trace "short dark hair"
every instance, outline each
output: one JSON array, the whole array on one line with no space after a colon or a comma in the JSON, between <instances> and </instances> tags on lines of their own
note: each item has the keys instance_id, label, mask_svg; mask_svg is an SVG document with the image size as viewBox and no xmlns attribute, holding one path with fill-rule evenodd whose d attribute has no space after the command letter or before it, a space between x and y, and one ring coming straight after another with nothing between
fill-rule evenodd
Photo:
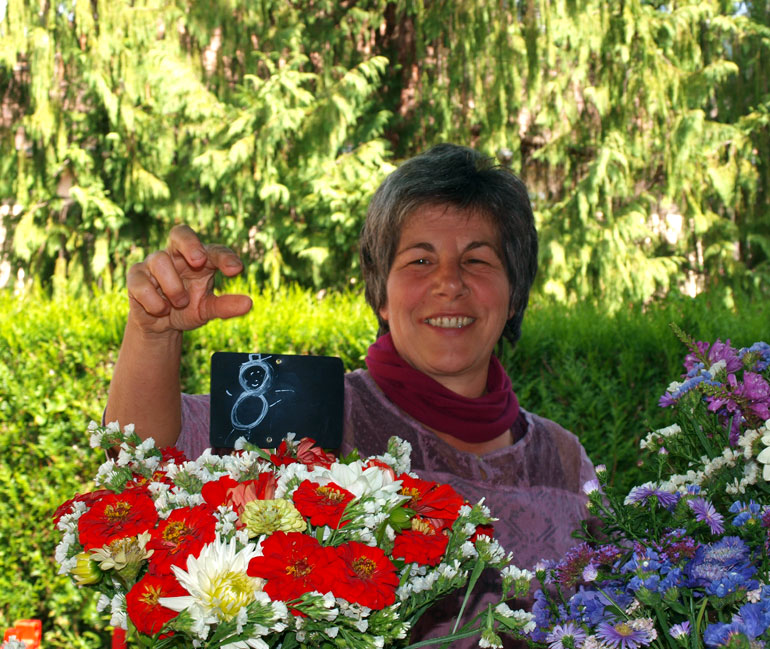
<instances>
[{"instance_id":1,"label":"short dark hair","mask_svg":"<svg viewBox=\"0 0 770 649\"><path fill-rule=\"evenodd\" d=\"M511 287L510 303L515 313L507 322L502 334L514 345L521 335L521 324L537 269L538 244L532 209L525 185L511 170L496 163L493 159L467 147L450 144L440 144L404 162L383 181L371 200L360 238L360 260L366 299L378 318L380 335L388 331L388 324L378 313L387 301L387 280L396 252L404 222L416 209L428 205L449 205L489 217L500 234L504 264Z\"/></svg>"}]
</instances>

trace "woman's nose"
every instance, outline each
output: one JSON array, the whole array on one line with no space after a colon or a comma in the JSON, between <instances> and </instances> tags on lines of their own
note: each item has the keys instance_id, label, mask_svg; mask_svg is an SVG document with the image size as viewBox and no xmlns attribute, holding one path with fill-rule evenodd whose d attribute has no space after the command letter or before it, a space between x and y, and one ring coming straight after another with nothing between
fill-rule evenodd
<instances>
[{"instance_id":1,"label":"woman's nose","mask_svg":"<svg viewBox=\"0 0 770 649\"><path fill-rule=\"evenodd\" d=\"M440 262L435 275L435 285L434 289L437 294L453 299L462 295L468 290L463 278L461 265L455 261Z\"/></svg>"}]
</instances>

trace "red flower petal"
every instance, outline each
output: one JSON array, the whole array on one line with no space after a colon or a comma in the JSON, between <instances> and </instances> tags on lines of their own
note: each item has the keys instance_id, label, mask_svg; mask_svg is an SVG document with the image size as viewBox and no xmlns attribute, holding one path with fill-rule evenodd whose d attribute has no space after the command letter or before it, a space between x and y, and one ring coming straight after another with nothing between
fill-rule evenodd
<instances>
[{"instance_id":1,"label":"red flower petal","mask_svg":"<svg viewBox=\"0 0 770 649\"><path fill-rule=\"evenodd\" d=\"M103 496L96 502L78 520L79 541L85 550L101 547L118 538L134 536L153 528L158 518L153 501L144 488L128 489L120 494L109 493Z\"/></svg>"},{"instance_id":2,"label":"red flower petal","mask_svg":"<svg viewBox=\"0 0 770 649\"><path fill-rule=\"evenodd\" d=\"M413 478L406 474L400 474L399 479L403 482L400 493L410 497L410 501L405 505L420 516L429 520L437 529L445 529L450 528L459 515L459 510L463 503L463 498L449 485Z\"/></svg>"},{"instance_id":3,"label":"red flower petal","mask_svg":"<svg viewBox=\"0 0 770 649\"><path fill-rule=\"evenodd\" d=\"M343 579L336 581L333 586L333 594L350 602L355 602L372 609L379 610L394 603L396 598L395 591L399 584L399 579L395 566L379 547L371 547L359 542L353 541L333 549L342 561L346 569Z\"/></svg>"},{"instance_id":4,"label":"red flower petal","mask_svg":"<svg viewBox=\"0 0 770 649\"><path fill-rule=\"evenodd\" d=\"M273 600L290 601L308 592L315 591L325 593L332 590L332 583L337 580L344 569L336 555L328 548L320 546L316 539L299 532L284 532L278 531L269 536L262 544L263 556L251 559L247 572L249 576L267 579L264 590Z\"/></svg>"},{"instance_id":5,"label":"red flower petal","mask_svg":"<svg viewBox=\"0 0 770 649\"><path fill-rule=\"evenodd\" d=\"M152 537L147 545L147 549L155 550L150 559L149 572L157 575L170 574L172 565L185 567L188 555L197 556L204 545L213 541L216 535L215 530L216 521L211 508L206 505L200 505L195 507L173 510L167 519L160 522L157 528L152 531Z\"/></svg>"},{"instance_id":6,"label":"red flower petal","mask_svg":"<svg viewBox=\"0 0 770 649\"><path fill-rule=\"evenodd\" d=\"M305 480L297 488L292 497L294 505L303 517L308 517L312 526L320 526L327 525L335 529L345 525L350 521L345 520L341 523L341 518L348 503L355 498L354 494L333 483L322 486L309 480Z\"/></svg>"},{"instance_id":7,"label":"red flower petal","mask_svg":"<svg viewBox=\"0 0 770 649\"><path fill-rule=\"evenodd\" d=\"M147 635L154 635L160 631L164 624L178 615L178 613L159 604L159 599L163 597L173 597L187 595L187 592L172 575L159 576L147 574L133 586L126 596L126 604L127 614L140 633Z\"/></svg>"},{"instance_id":8,"label":"red flower petal","mask_svg":"<svg viewBox=\"0 0 770 649\"><path fill-rule=\"evenodd\" d=\"M396 536L392 553L393 558L402 558L407 562L412 562L422 565L437 565L442 559L448 543L448 536L440 532L429 534L413 530L406 530Z\"/></svg>"}]
</instances>

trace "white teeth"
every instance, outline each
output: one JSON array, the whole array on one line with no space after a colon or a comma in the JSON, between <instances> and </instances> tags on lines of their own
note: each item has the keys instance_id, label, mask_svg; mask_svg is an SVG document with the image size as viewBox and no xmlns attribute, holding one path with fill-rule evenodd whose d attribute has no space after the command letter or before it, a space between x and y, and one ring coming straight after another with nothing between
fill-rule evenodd
<instances>
[{"instance_id":1,"label":"white teeth","mask_svg":"<svg viewBox=\"0 0 770 649\"><path fill-rule=\"evenodd\" d=\"M475 321L475 319L470 317L451 317L443 316L445 317L434 318L430 318L426 320L427 323L433 326L444 328L461 328L469 325Z\"/></svg>"}]
</instances>

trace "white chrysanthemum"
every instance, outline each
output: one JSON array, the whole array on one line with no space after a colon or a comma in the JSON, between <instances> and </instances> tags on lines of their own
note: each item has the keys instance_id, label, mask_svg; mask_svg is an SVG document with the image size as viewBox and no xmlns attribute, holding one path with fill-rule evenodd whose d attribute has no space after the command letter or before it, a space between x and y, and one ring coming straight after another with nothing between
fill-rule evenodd
<instances>
[{"instance_id":1,"label":"white chrysanthemum","mask_svg":"<svg viewBox=\"0 0 770 649\"><path fill-rule=\"evenodd\" d=\"M349 491L359 498L371 496L377 500L386 501L392 496L398 493L401 487L401 481L393 479L389 472L375 466L364 469L362 461L356 461L349 464L334 463L329 469L325 469L320 472L319 481L322 485L332 482Z\"/></svg>"},{"instance_id":2,"label":"white chrysanthemum","mask_svg":"<svg viewBox=\"0 0 770 649\"><path fill-rule=\"evenodd\" d=\"M194 619L201 620L207 625L236 618L242 609L255 600L264 583L262 579L251 577L246 573L250 559L261 555L256 545L249 543L238 552L235 539L225 543L218 536L214 541L203 548L197 558L193 556L188 557L185 570L177 566L172 567L176 578L189 594L185 596L160 598L160 604L175 611L187 610Z\"/></svg>"}]
</instances>

